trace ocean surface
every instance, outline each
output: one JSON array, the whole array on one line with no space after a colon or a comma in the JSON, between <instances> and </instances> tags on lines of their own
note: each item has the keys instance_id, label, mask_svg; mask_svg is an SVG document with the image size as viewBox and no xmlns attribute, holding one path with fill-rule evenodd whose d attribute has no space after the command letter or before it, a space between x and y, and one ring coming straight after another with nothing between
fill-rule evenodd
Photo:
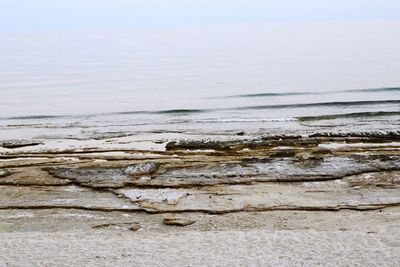
<instances>
[{"instance_id":1,"label":"ocean surface","mask_svg":"<svg viewBox=\"0 0 400 267\"><path fill-rule=\"evenodd\" d=\"M254 133L303 129L321 126L326 127L347 126L347 130L398 130L400 125L400 21L372 21L364 22L273 23L265 24L201 26L162 28L113 29L55 32L21 33L0 33L0 139L52 137L53 136L88 137L108 133L157 132L188 132L249 131Z\"/></svg>"}]
</instances>

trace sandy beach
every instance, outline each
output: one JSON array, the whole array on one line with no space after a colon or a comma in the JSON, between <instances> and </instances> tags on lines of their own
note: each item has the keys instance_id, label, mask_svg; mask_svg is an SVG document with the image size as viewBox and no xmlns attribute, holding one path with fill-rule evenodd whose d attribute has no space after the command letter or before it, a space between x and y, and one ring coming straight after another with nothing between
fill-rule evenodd
<instances>
[{"instance_id":1,"label":"sandy beach","mask_svg":"<svg viewBox=\"0 0 400 267\"><path fill-rule=\"evenodd\" d=\"M39 142L2 142L0 173L0 266L192 266L398 266L400 262L400 196L399 192L400 176L398 132L350 134L316 133L305 136L266 136L254 139L247 136L228 136L206 140L199 140L183 138L144 141L122 137L102 140L107 146L85 142L74 141L54 149L53 139ZM117 147L124 143L124 151Z\"/></svg>"},{"instance_id":2,"label":"sandy beach","mask_svg":"<svg viewBox=\"0 0 400 267\"><path fill-rule=\"evenodd\" d=\"M399 252L399 235L398 230L373 232L367 233L366 229L345 231L335 230L330 231L254 229L252 230L201 231L191 230L182 232L145 234L131 233L108 233L101 232L88 234L87 232L55 233L1 234L1 266L110 266L114 265L135 266L282 266L394 266L400 265Z\"/></svg>"},{"instance_id":3,"label":"sandy beach","mask_svg":"<svg viewBox=\"0 0 400 267\"><path fill-rule=\"evenodd\" d=\"M0 267L61 266L173 266L195 267L200 266L357 266L398 267L400 261L400 1L345 0L341 1L247 1L171 1L19 0L2 0L0 12Z\"/></svg>"}]
</instances>

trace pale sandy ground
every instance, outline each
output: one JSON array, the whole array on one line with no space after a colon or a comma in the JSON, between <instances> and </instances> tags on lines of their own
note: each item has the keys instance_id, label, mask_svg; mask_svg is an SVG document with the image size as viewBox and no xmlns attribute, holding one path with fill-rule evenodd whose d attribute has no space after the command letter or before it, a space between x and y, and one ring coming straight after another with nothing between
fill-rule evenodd
<instances>
[{"instance_id":1,"label":"pale sandy ground","mask_svg":"<svg viewBox=\"0 0 400 267\"><path fill-rule=\"evenodd\" d=\"M133 234L103 233L92 234L82 233L35 233L1 234L0 258L1 266L400 266L400 231L386 232L370 234L360 231L345 232L341 231L323 232L310 230L296 231L273 231L261 229L260 230L204 232L196 231L139 235Z\"/></svg>"},{"instance_id":2,"label":"pale sandy ground","mask_svg":"<svg viewBox=\"0 0 400 267\"><path fill-rule=\"evenodd\" d=\"M118 212L105 213L101 212L65 210L55 211L50 210L26 211L9 210L0 211L1 226L0 241L0 266L400 266L400 208L389 208L384 210L368 211L344 211L336 212L316 211L281 211L249 213L245 212L221 215L211 215L192 213L179 216L196 220L194 224L183 227L162 225L163 214L156 215ZM135 232L130 230L129 225L133 222L140 222L141 229ZM92 229L101 222L106 223L118 222L114 226Z\"/></svg>"}]
</instances>

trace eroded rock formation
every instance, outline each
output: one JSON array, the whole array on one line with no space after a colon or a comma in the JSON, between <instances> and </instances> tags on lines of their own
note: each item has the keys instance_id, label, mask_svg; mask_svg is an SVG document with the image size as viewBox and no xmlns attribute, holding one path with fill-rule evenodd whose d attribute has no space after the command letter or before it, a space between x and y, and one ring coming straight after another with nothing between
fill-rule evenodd
<instances>
[{"instance_id":1,"label":"eroded rock formation","mask_svg":"<svg viewBox=\"0 0 400 267\"><path fill-rule=\"evenodd\" d=\"M240 137L235 139L217 141L181 140L164 142L164 149L150 150L141 149L101 151L70 147L66 150L14 148L1 155L0 182L0 210L61 210L68 211L77 210L101 212L124 212L136 214L169 214L165 224L180 225L196 224L194 219L175 216L191 213L208 214L226 214L244 212L286 211L333 212L341 210L369 211L400 207L400 146L397 134L339 134L320 133L306 136L276 136L253 139ZM128 229L132 222L117 222L109 224L118 226ZM134 226L136 231L142 228Z\"/></svg>"}]
</instances>

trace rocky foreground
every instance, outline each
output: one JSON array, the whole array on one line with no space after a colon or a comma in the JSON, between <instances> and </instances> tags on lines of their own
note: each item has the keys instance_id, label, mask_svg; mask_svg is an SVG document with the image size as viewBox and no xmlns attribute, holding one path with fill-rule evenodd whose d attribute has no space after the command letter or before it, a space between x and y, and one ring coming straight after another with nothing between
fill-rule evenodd
<instances>
[{"instance_id":1,"label":"rocky foreground","mask_svg":"<svg viewBox=\"0 0 400 267\"><path fill-rule=\"evenodd\" d=\"M195 139L185 138L141 140L119 137L96 141L46 140L25 141L15 140L0 143L0 266L37 265L171 265L182 266L205 265L305 265L360 266L371 265L400 266L400 134L396 132L380 133L317 133L299 136L266 136L252 139L238 133L234 138Z\"/></svg>"}]
</instances>

